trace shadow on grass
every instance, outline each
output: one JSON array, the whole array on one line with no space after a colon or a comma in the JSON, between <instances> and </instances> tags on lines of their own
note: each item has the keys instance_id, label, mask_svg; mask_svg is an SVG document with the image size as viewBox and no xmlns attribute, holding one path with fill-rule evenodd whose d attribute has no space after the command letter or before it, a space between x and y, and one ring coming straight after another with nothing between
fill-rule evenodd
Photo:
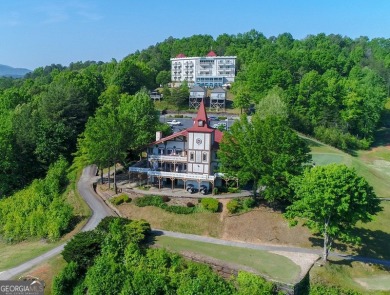
<instances>
[{"instance_id":1,"label":"shadow on grass","mask_svg":"<svg viewBox=\"0 0 390 295\"><path fill-rule=\"evenodd\" d=\"M383 128L381 128L375 132L375 139L373 145L372 143L372 147L376 147L390 145L390 127L385 128L384 126Z\"/></svg>"},{"instance_id":2,"label":"shadow on grass","mask_svg":"<svg viewBox=\"0 0 390 295\"><path fill-rule=\"evenodd\" d=\"M389 249L390 241L390 234L387 233L380 230L371 230L362 228L358 228L354 230L353 234L361 238L361 243L358 245L352 247L353 255L356 255L364 257L372 258L390 260L390 253ZM332 251L341 252L345 252L348 250L348 246L340 242L334 242L332 246ZM309 239L313 247L323 247L323 238L320 236L310 237Z\"/></svg>"},{"instance_id":3,"label":"shadow on grass","mask_svg":"<svg viewBox=\"0 0 390 295\"><path fill-rule=\"evenodd\" d=\"M158 236L162 236L164 235L162 231L156 230L151 230L147 235L144 244L148 247L152 247L156 245L156 241L157 241L156 237Z\"/></svg>"},{"instance_id":4,"label":"shadow on grass","mask_svg":"<svg viewBox=\"0 0 390 295\"><path fill-rule=\"evenodd\" d=\"M309 240L312 244L313 247L321 247L322 249L324 241L322 236L318 235L319 236L311 237L310 236ZM336 241L337 242L333 242L331 251L332 250L333 252L335 250L339 252L343 252L347 251L348 247L344 244Z\"/></svg>"},{"instance_id":5,"label":"shadow on grass","mask_svg":"<svg viewBox=\"0 0 390 295\"><path fill-rule=\"evenodd\" d=\"M390 259L390 234L379 230L371 230L362 228L358 228L354 230L354 234L355 234L361 238L361 243L359 247L354 248L357 254L363 256L376 258L381 259L386 259L386 260Z\"/></svg>"}]
</instances>

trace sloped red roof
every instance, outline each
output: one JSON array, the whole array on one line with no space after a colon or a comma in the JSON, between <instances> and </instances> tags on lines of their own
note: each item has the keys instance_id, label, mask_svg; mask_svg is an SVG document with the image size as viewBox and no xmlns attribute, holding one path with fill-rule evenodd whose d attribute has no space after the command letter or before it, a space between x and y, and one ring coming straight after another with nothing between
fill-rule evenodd
<instances>
[{"instance_id":1,"label":"sloped red roof","mask_svg":"<svg viewBox=\"0 0 390 295\"><path fill-rule=\"evenodd\" d=\"M187 137L188 135L188 134L187 130L183 130L178 132L177 132L163 138L161 138L161 139L150 144L151 145L158 144L166 141L169 140L173 139L180 136L184 136Z\"/></svg>"},{"instance_id":2,"label":"sloped red roof","mask_svg":"<svg viewBox=\"0 0 390 295\"><path fill-rule=\"evenodd\" d=\"M178 58L183 58L187 56L182 53L179 54L175 57Z\"/></svg>"},{"instance_id":3,"label":"sloped red roof","mask_svg":"<svg viewBox=\"0 0 390 295\"><path fill-rule=\"evenodd\" d=\"M223 136L223 132L217 129L215 129L214 137L214 141L218 143L222 142L221 141Z\"/></svg>"},{"instance_id":4,"label":"sloped red roof","mask_svg":"<svg viewBox=\"0 0 390 295\"><path fill-rule=\"evenodd\" d=\"M215 52L214 51L210 51L207 55L207 57L216 57L217 56Z\"/></svg>"}]
</instances>

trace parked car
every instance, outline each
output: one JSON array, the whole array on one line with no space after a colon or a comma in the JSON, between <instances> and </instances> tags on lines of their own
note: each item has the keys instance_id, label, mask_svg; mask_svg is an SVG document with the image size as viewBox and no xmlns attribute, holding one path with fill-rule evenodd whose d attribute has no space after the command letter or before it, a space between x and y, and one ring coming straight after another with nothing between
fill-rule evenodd
<instances>
[{"instance_id":1,"label":"parked car","mask_svg":"<svg viewBox=\"0 0 390 295\"><path fill-rule=\"evenodd\" d=\"M207 186L203 185L201 185L200 188L200 193L204 195L208 193L208 190Z\"/></svg>"},{"instance_id":2,"label":"parked car","mask_svg":"<svg viewBox=\"0 0 390 295\"><path fill-rule=\"evenodd\" d=\"M217 123L213 124L213 125L212 127L216 129L218 129L222 126L225 130L227 127L227 123L223 122L221 122Z\"/></svg>"},{"instance_id":3,"label":"parked car","mask_svg":"<svg viewBox=\"0 0 390 295\"><path fill-rule=\"evenodd\" d=\"M187 192L194 193L195 191L194 185L190 184L187 184L186 189Z\"/></svg>"},{"instance_id":4,"label":"parked car","mask_svg":"<svg viewBox=\"0 0 390 295\"><path fill-rule=\"evenodd\" d=\"M214 116L209 116L208 118L209 120L218 121L219 120L218 117Z\"/></svg>"},{"instance_id":5,"label":"parked car","mask_svg":"<svg viewBox=\"0 0 390 295\"><path fill-rule=\"evenodd\" d=\"M168 124L172 126L179 126L183 124L181 122L174 119L173 120L167 121L167 125Z\"/></svg>"}]
</instances>

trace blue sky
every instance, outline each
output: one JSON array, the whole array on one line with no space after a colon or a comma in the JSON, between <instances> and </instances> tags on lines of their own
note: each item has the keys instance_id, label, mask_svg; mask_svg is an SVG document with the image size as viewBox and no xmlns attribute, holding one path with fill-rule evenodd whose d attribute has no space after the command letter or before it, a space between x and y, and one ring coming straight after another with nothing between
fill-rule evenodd
<instances>
[{"instance_id":1,"label":"blue sky","mask_svg":"<svg viewBox=\"0 0 390 295\"><path fill-rule=\"evenodd\" d=\"M361 36L390 38L390 0L384 0L249 0L215 0L211 1L155 0L73 0L67 1L41 0L0 1L0 64L32 69L54 63L68 66L70 62L93 60L109 61L113 58L120 60L137 49L141 50L164 40L170 36L177 38L188 37L197 34L208 34L214 37L224 33L233 34L243 33L253 29L263 33L266 37L275 36L285 32L291 33L295 39L301 39L310 34L331 33L354 38Z\"/></svg>"}]
</instances>

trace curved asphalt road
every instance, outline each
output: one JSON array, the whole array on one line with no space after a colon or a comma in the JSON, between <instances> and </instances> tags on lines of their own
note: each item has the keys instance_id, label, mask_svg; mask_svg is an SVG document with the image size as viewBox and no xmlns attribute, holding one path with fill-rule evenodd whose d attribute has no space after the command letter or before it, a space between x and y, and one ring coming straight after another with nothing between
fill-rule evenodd
<instances>
[{"instance_id":1,"label":"curved asphalt road","mask_svg":"<svg viewBox=\"0 0 390 295\"><path fill-rule=\"evenodd\" d=\"M78 183L78 189L80 194L88 204L92 211L92 215L87 224L83 227L82 231L86 231L94 229L103 218L107 216L115 216L115 214L92 189L93 180L95 179L96 170L96 166L88 166L83 171L83 173ZM282 251L300 253L318 254L320 257L323 250L306 248L283 246L263 245L241 242L231 241L208 237L153 229L152 234L157 235L161 235L210 243L224 245L260 250L273 251ZM48 252L18 266L0 273L0 280L5 280L10 279L20 274L50 258L58 254L63 250L65 243ZM328 256L338 257L343 259L390 266L390 260L385 260L332 252Z\"/></svg>"},{"instance_id":2,"label":"curved asphalt road","mask_svg":"<svg viewBox=\"0 0 390 295\"><path fill-rule=\"evenodd\" d=\"M84 168L82 175L79 181L77 186L80 194L84 199L87 203L91 209L92 215L86 224L81 231L86 231L94 229L103 218L107 216L115 216L115 214L102 200L102 199L95 194L92 187L93 180L96 173L96 166L92 165ZM58 254L63 250L65 243L43 254L20 265L2 272L0 272L0 280L8 280L22 273L27 271L33 267Z\"/></svg>"}]
</instances>

